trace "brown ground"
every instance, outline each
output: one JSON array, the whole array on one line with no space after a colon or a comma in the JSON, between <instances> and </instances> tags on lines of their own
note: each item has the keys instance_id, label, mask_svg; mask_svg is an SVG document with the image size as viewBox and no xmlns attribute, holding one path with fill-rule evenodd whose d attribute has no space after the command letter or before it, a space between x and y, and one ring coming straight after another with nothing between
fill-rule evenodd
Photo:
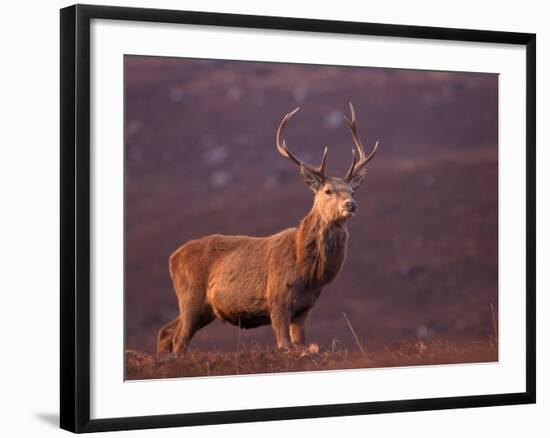
<instances>
[{"instance_id":1,"label":"brown ground","mask_svg":"<svg viewBox=\"0 0 550 438\"><path fill-rule=\"evenodd\" d=\"M381 146L366 182L356 196L360 212L351 222L348 258L336 281L325 289L311 315L308 326L308 340L328 347L336 339L341 353L295 360L297 369L314 360L331 369L342 366L342 351L354 349L355 342L342 313L346 313L366 350L380 352L389 346L445 339L444 343L466 349L462 360L475 360L466 346L486 341L495 331L492 319L498 317L498 135L498 79L496 75L188 60L164 58L126 57L126 312L125 317L126 349L152 353L158 328L178 315L167 267L168 255L185 241L212 233L267 235L296 224L310 207L312 196L291 164L276 154L273 132L281 116L298 105L302 106L285 133L290 147L304 159L317 162L325 145L329 145L328 174L343 174L351 158L352 140L341 118L351 97L357 110L360 133L367 145L380 138ZM237 328L217 322L199 332L191 344L197 361L232 362L234 355L213 352L235 352L237 343L262 345L252 350L267 355L274 341L270 326L240 333ZM192 373L188 359L179 359L157 369L161 377L178 363L183 373ZM129 353L128 372L130 376L157 376L132 365L133 353ZM411 364L408 359L389 361L368 357L367 364ZM483 352L480 360L497 359L496 347ZM432 363L453 362L452 356L435 354Z\"/></svg>"},{"instance_id":2,"label":"brown ground","mask_svg":"<svg viewBox=\"0 0 550 438\"><path fill-rule=\"evenodd\" d=\"M372 352L368 351L339 349L337 343L313 353L288 352L284 353L264 345L254 344L245 345L234 352L214 352L190 351L183 356L173 356L159 357L131 350L126 351L126 380L204 376L214 376L305 371L336 370L442 364L452 364L486 362L493 362L498 353L496 344L491 337L489 340L460 345L440 340L410 342L389 346L382 350Z\"/></svg>"}]
</instances>

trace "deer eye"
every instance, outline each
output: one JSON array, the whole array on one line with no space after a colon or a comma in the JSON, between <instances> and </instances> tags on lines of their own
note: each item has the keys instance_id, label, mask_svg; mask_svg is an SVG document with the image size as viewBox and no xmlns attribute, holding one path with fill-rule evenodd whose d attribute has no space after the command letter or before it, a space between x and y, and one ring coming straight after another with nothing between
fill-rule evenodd
<instances>
[{"instance_id":1,"label":"deer eye","mask_svg":"<svg viewBox=\"0 0 550 438\"><path fill-rule=\"evenodd\" d=\"M325 189L324 192L326 195L330 195L334 192L330 189Z\"/></svg>"}]
</instances>

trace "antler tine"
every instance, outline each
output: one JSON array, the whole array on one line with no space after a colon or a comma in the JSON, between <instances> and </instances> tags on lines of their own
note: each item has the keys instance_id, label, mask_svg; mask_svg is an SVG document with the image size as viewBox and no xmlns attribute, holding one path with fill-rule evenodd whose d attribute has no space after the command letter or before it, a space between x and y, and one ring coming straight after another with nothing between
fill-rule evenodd
<instances>
[{"instance_id":1,"label":"antler tine","mask_svg":"<svg viewBox=\"0 0 550 438\"><path fill-rule=\"evenodd\" d=\"M279 152L282 155L286 158L291 160L297 164L297 165L301 165L301 161L287 149L285 139L281 140L281 134L288 121L294 114L300 110L299 107L286 114L281 121L276 132L276 145Z\"/></svg>"},{"instance_id":2,"label":"antler tine","mask_svg":"<svg viewBox=\"0 0 550 438\"><path fill-rule=\"evenodd\" d=\"M355 168L356 160L356 156L355 149L352 149L352 161L351 165L346 174L344 178L345 181L349 181L350 180Z\"/></svg>"},{"instance_id":3,"label":"antler tine","mask_svg":"<svg viewBox=\"0 0 550 438\"><path fill-rule=\"evenodd\" d=\"M349 180L355 172L364 167L374 156L377 151L379 145L378 140L375 144L372 152L367 156L366 155L362 144L358 135L356 121L356 114L353 106L351 102L349 102L351 113L351 120L344 116L346 122L348 125L352 134L352 137L359 156L357 162L354 150L352 151L353 155L353 159L352 164L345 177L346 180Z\"/></svg>"},{"instance_id":4,"label":"antler tine","mask_svg":"<svg viewBox=\"0 0 550 438\"><path fill-rule=\"evenodd\" d=\"M288 159L289 159L299 166L303 166L316 173L324 177L324 172L328 148L325 147L322 158L320 166L313 166L307 163L300 159L296 156L287 148L285 140L280 138L283 130L290 119L300 109L299 107L294 110L286 114L281 121L278 127L276 134L276 145L278 150L281 155Z\"/></svg>"},{"instance_id":5,"label":"antler tine","mask_svg":"<svg viewBox=\"0 0 550 438\"><path fill-rule=\"evenodd\" d=\"M321 163L316 169L320 174L324 175L324 174L326 159L328 151L328 147L326 146L325 145L322 158Z\"/></svg>"},{"instance_id":6,"label":"antler tine","mask_svg":"<svg viewBox=\"0 0 550 438\"><path fill-rule=\"evenodd\" d=\"M360 169L361 168L365 165L373 158L377 151L379 146L379 141L376 141L376 142L371 153L361 162L356 166L356 170Z\"/></svg>"},{"instance_id":7,"label":"antler tine","mask_svg":"<svg viewBox=\"0 0 550 438\"><path fill-rule=\"evenodd\" d=\"M350 101L349 103L351 114L351 121L346 117L344 117L346 122L351 130L353 140L358 152L359 158L359 163L364 159L366 155L363 148L362 144L358 135L356 123L356 114L352 103Z\"/></svg>"}]
</instances>

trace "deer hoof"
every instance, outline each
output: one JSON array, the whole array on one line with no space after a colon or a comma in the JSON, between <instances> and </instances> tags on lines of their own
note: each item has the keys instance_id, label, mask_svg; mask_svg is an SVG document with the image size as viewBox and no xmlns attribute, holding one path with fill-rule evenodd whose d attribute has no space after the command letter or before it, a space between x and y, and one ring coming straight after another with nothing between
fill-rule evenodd
<instances>
[{"instance_id":1,"label":"deer hoof","mask_svg":"<svg viewBox=\"0 0 550 438\"><path fill-rule=\"evenodd\" d=\"M309 345L303 347L301 353L300 357L303 357L313 355L319 353L320 348L318 344L314 343L310 344L307 344Z\"/></svg>"},{"instance_id":2,"label":"deer hoof","mask_svg":"<svg viewBox=\"0 0 550 438\"><path fill-rule=\"evenodd\" d=\"M307 345L306 350L309 354L315 354L319 353L320 349L319 345L315 343L310 343L312 344Z\"/></svg>"},{"instance_id":3,"label":"deer hoof","mask_svg":"<svg viewBox=\"0 0 550 438\"><path fill-rule=\"evenodd\" d=\"M293 346L289 344L285 344L277 347L278 352L283 353L291 353L293 350Z\"/></svg>"}]
</instances>

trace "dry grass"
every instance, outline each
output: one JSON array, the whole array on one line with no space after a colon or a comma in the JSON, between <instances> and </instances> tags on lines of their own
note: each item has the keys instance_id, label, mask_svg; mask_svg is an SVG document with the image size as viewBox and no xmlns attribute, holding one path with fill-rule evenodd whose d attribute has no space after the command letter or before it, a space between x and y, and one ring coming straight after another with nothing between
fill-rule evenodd
<instances>
[{"instance_id":1,"label":"dry grass","mask_svg":"<svg viewBox=\"0 0 550 438\"><path fill-rule=\"evenodd\" d=\"M185 355L159 357L131 350L126 351L126 380L203 376L215 376L245 374L331 370L444 364L490 362L498 360L498 348L492 337L486 340L461 345L444 340L410 342L386 347L380 351L367 351L338 349L335 341L329 349L321 347L318 353L303 354L296 352L285 353L257 344L244 344L238 352L206 352L189 350Z\"/></svg>"}]
</instances>

